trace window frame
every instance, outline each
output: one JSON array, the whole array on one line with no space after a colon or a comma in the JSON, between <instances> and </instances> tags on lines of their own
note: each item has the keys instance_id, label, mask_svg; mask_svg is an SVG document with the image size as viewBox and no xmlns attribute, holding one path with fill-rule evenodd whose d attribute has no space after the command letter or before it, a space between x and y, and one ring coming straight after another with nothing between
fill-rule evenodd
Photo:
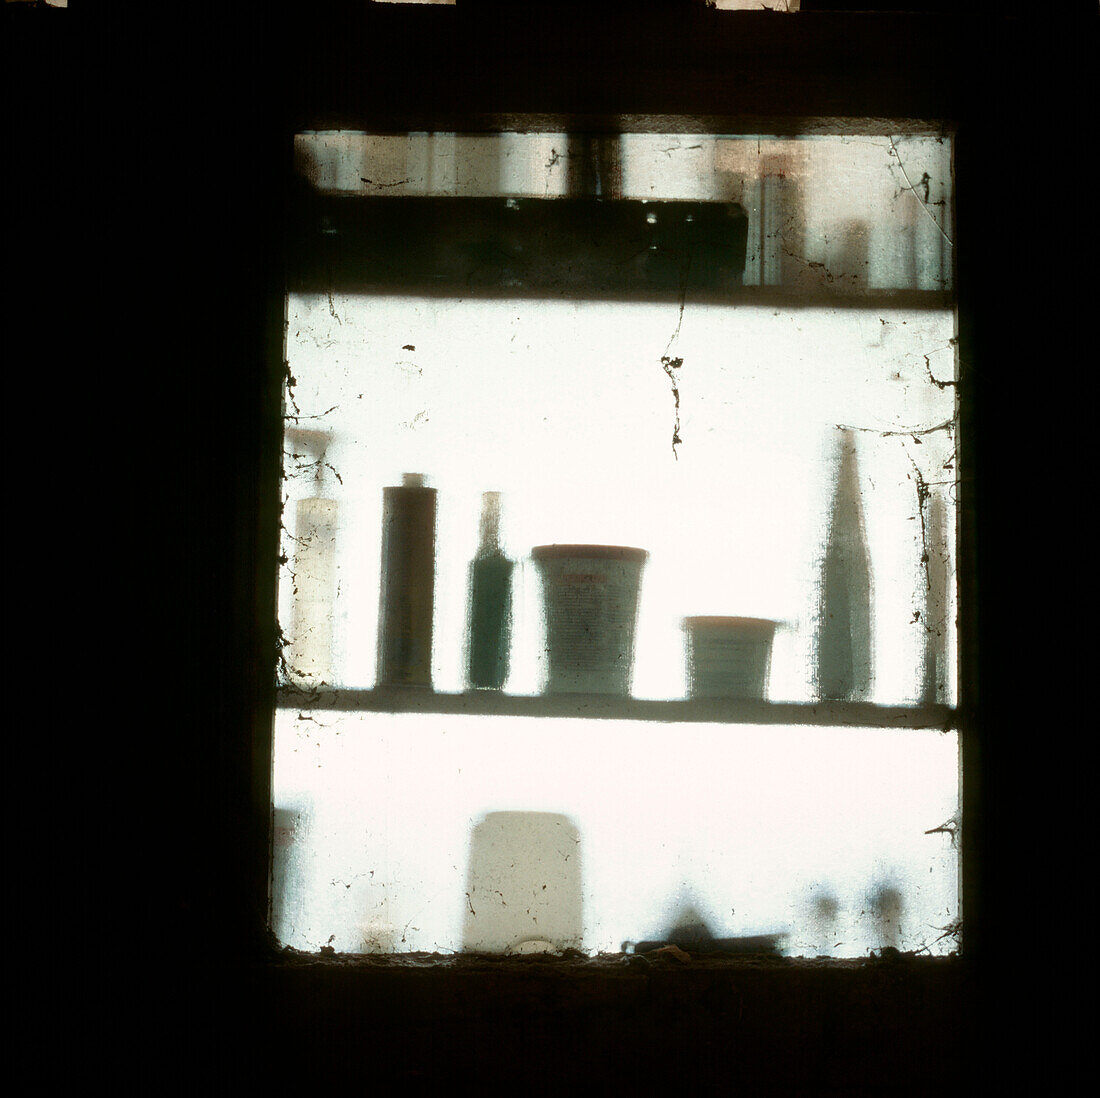
<instances>
[{"instance_id":1,"label":"window frame","mask_svg":"<svg viewBox=\"0 0 1100 1098\"><path fill-rule=\"evenodd\" d=\"M702 132L706 133L849 134L864 132L902 134L951 134L954 128L950 116L927 122L927 115L888 119L880 115L863 118L773 114L730 117L716 114L636 114L624 120L620 112L498 112L470 110L477 102L441 112L389 111L386 99L381 110L372 101L382 80L367 88L351 74L346 87L332 80L321 95L292 101L291 124L284 138L289 145L295 131L332 129L344 125L368 132L496 132L502 129L539 129L559 132L571 127L581 132ZM742 58L754 43L733 38L747 27L773 50L801 40L786 34L766 14L764 20L741 12L708 12L686 20L684 39L698 41L701 35L718 30L727 33L726 47ZM517 22L509 27L485 23L476 8L467 18L474 35L483 35L492 43L494 35L522 32L524 24ZM968 677L961 672L957 713L960 722L970 702L964 685ZM436 9L417 11L408 25L410 37L418 20L426 27ZM827 18L824 39L817 48L825 51L838 33L833 21ZM257 721L264 736L260 759L270 757L271 734ZM927 35L933 30L921 19L903 21ZM428 105L435 103L439 84L424 91L423 98ZM451 20L457 31L466 12L452 8ZM967 551L964 532L960 530L960 574ZM867 19L854 23L865 36L875 28ZM777 90L774 85L757 91L759 98L771 99ZM787 107L803 104L798 94L787 97ZM269 476L272 449L282 452L281 433L278 447L268 444ZM964 665L965 640L960 636L960 669ZM963 622L970 617L964 602L959 603ZM614 33L613 23L603 29L609 40ZM913 105L930 106L938 101L922 102L917 96ZM390 21L394 28L405 26L400 18ZM281 329L279 335L279 363L283 355ZM960 742L966 739L963 724L959 725ZM868 88L863 93L878 96L879 91ZM274 438L274 425L269 423L268 431ZM703 93L709 102L713 94L708 90ZM968 505L961 499L960 513ZM962 892L966 894L964 867Z\"/></svg>"},{"instance_id":2,"label":"window frame","mask_svg":"<svg viewBox=\"0 0 1100 1098\"><path fill-rule=\"evenodd\" d=\"M1007 254L995 220L1005 207L981 208L981 141L1012 134L1009 121L989 122L992 109L1006 93L1006 77L992 78L999 63L1012 68L1024 51L1020 36L1011 34L990 49L978 23L920 15L802 14L785 19L730 12L719 17L742 22L723 38L699 28L685 38L701 45L705 65L649 57L649 67L621 61L634 80L581 88L560 77L534 88L518 63L492 81L470 82L449 112L432 109L437 96L453 91L427 59L420 84L396 62L365 76L347 56L324 73L299 68L282 100L283 114L266 132L281 149L268 148L264 162L289 176L289 137L298 129L352 124L361 129L473 131L500 125L521 114L549 127L597 130L625 116L628 128L667 125L668 114L693 119L709 132L804 132L807 119L833 119L820 124L851 126L837 119L866 119L873 130L884 119L934 118L951 125L956 143L957 304L959 319L960 500L959 523L960 687L958 713L962 743L962 783L968 821L961 837L965 951L947 965L952 996L965 996L995 947L987 901L989 833L984 791L996 775L985 752L992 716L988 695L978 696L978 682L991 682L991 620L978 614L979 543L988 544L987 500L997 497L989 482L990 392L977 384L977 363L988 363L1010 345L995 329L998 306L982 284L981 264ZM316 964L279 955L266 933L270 808L271 717L274 712L274 593L279 465L283 368L282 289L276 276L265 283L263 392L255 528L246 537L252 548L243 571L250 597L243 630L248 639L248 812L231 817L246 829L234 908L245 954L275 982L298 986L319 978L322 989L347 976L347 966L335 966L318 977ZM431 17L466 18L462 9L432 7L414 13L399 7L384 14L411 39L420 40ZM365 960L351 967L368 988L409 978L399 967ZM930 59L916 79L883 60L899 40L908 42L909 55ZM982 68L991 85L976 91L961 74L985 50ZM508 25L487 30L480 42L487 51L523 30ZM805 979L791 968L760 977L771 993L786 979ZM270 197L266 230L275 234L283 198ZM735 118L712 109L725 95L744 105ZM835 988L858 978L841 964L834 967ZM481 973L487 996L499 992L499 973ZM558 965L567 983L583 978ZM983 601L992 586L985 571ZM394 90L417 86L407 98ZM673 108L657 115L655 104Z\"/></svg>"},{"instance_id":3,"label":"window frame","mask_svg":"<svg viewBox=\"0 0 1100 1098\"><path fill-rule=\"evenodd\" d=\"M214 1076L268 1086L435 1081L589 1081L742 1083L748 1092L854 1093L861 1085L925 1095L963 1076L982 1094L1041 1065L1044 1092L1079 1089L1081 1012L1064 1009L1063 967L1040 949L1061 937L1061 890L1042 894L1041 919L1020 920L1030 870L1056 886L1079 879L1079 843L1094 797L1067 726L1040 687L1066 681L1061 627L1077 625L1087 577L1061 544L1016 546L1046 515L1024 513L1094 468L1093 427L1064 381L1077 363L1050 349L1055 328L1086 329L1096 309L1092 286L1059 276L1090 246L1089 225L1004 153L1021 134L1042 137L1036 160L1054 162L1092 129L1098 22L1095 0L937 15L723 13L737 35L700 35L700 57L633 27L634 82L602 77L604 113L709 116L734 100L743 116L954 119L961 418L963 486L975 504L960 511L964 755L966 951L946 964L664 966L604 972L531 962L449 968L282 957L266 934L278 502L283 293L279 228L291 165L286 137L322 106L344 106L347 124L365 95L377 92L377 117L425 124L433 91L476 115L596 110L594 74L482 73L451 88L420 61L426 84L411 94L405 46L363 66L367 0L350 15L321 2L281 20L251 4L112 18L77 0L66 9L6 3L13 157L14 327L33 333L22 378L54 397L80 392L80 412L37 434L32 470L57 433L67 460L55 479L58 544L93 547L63 614L38 613L51 624L51 653L92 587L111 626L120 593L134 595L121 661L93 631L81 631L80 714L108 693L106 733L77 720L12 738L47 745L48 763L15 771L34 791L49 850L32 849L44 890L18 890L35 924L12 944L35 957L33 987L48 1006L27 1019L43 1046L36 1070L171 1078L208 1088ZM118 399L139 395L141 415L127 416L119 516L125 551L80 478L103 450L106 423L91 412L108 378ZM1021 563L1043 578L1029 590L1050 644L1020 644ZM452 7L387 13L413 42ZM1054 205L1061 232L1027 226L1028 198ZM90 763L59 799L52 781L72 753ZM106 369L96 351L106 315L123 319ZM1040 466L1019 474L1017 434L1026 426ZM1036 790L1062 793L1057 818L1036 809ZM45 942L37 918L58 924ZM77 839L77 889L68 870Z\"/></svg>"}]
</instances>

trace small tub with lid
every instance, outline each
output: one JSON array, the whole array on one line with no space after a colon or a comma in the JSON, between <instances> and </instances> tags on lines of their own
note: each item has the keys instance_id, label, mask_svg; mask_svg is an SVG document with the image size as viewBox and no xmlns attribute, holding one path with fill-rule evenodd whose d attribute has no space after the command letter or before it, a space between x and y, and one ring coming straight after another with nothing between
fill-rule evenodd
<instances>
[{"instance_id":1,"label":"small tub with lid","mask_svg":"<svg viewBox=\"0 0 1100 1098\"><path fill-rule=\"evenodd\" d=\"M712 698L720 697L764 700L767 695L773 639L778 622L766 619L743 617L700 616L683 618L686 646L687 672L690 696Z\"/></svg>"}]
</instances>

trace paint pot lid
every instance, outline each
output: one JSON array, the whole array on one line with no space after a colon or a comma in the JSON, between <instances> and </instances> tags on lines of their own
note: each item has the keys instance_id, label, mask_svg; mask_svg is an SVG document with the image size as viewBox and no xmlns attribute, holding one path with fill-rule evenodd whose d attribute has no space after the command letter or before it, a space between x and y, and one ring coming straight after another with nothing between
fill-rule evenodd
<instances>
[{"instance_id":1,"label":"paint pot lid","mask_svg":"<svg viewBox=\"0 0 1100 1098\"><path fill-rule=\"evenodd\" d=\"M688 630L706 630L746 632L754 632L764 635L773 635L779 623L775 620L747 617L719 616L693 616L683 618L683 629Z\"/></svg>"},{"instance_id":2,"label":"paint pot lid","mask_svg":"<svg viewBox=\"0 0 1100 1098\"><path fill-rule=\"evenodd\" d=\"M648 551L636 547L583 544L556 544L533 547L531 554L535 560L567 559L594 559L644 562L648 557Z\"/></svg>"}]
</instances>

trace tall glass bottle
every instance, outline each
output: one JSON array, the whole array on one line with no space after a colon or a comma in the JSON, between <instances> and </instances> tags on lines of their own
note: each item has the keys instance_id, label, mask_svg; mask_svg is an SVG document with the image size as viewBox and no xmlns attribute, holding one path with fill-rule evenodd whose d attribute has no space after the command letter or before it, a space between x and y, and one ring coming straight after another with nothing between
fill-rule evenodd
<instances>
[{"instance_id":1,"label":"tall glass bottle","mask_svg":"<svg viewBox=\"0 0 1100 1098\"><path fill-rule=\"evenodd\" d=\"M815 680L817 695L824 699L865 700L870 696L872 682L871 573L864 524L854 434L846 429L841 434L837 459L837 478L829 524L821 584L821 594L816 641Z\"/></svg>"},{"instance_id":2,"label":"tall glass bottle","mask_svg":"<svg viewBox=\"0 0 1100 1098\"><path fill-rule=\"evenodd\" d=\"M467 676L471 688L501 689L508 675L509 657L512 573L514 565L503 553L500 546L500 492L484 492L482 499L479 549L470 567L468 651Z\"/></svg>"}]
</instances>

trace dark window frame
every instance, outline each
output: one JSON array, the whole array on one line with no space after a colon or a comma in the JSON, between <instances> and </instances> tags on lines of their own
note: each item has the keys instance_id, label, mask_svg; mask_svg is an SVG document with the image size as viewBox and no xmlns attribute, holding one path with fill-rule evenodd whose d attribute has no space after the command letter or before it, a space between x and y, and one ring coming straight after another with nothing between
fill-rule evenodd
<instances>
[{"instance_id":1,"label":"dark window frame","mask_svg":"<svg viewBox=\"0 0 1100 1098\"><path fill-rule=\"evenodd\" d=\"M491 132L502 129L571 129L579 132L842 133L955 133L959 90L951 75L953 58L938 23L923 16L794 16L780 20L773 13L703 12L667 20L658 15L631 27L615 17L580 19L593 32L590 41L579 45L563 19L491 21L478 11L400 5L370 12L380 40L438 43L442 49L410 63L410 55L399 56L391 69L371 66L369 73L349 59L308 71L290 98L281 139L288 147L294 131L345 127L372 132ZM890 30L932 59L928 80L911 86L885 77L893 70L873 48L884 34L883 18L891 22ZM484 59L507 57L500 80L465 89L457 104L438 110L457 75L447 59L456 55ZM274 697L266 690L254 716L257 780L271 753L270 713L274 711ZM569 77L615 43L610 70L596 87L586 87L581 96ZM278 498L271 479L277 427L272 418L274 393L267 393L267 499ZM975 620L963 581L960 665L968 667L975 653L966 629ZM967 512L973 513L964 487L960 503L960 575L970 554ZM964 743L974 701L964 669L957 710ZM282 363L282 328L268 332L270 388ZM712 109L727 96L745 95L746 72L752 109L733 114ZM528 72L556 57L564 73L532 87ZM625 108L637 103L668 102L678 109L657 114ZM330 40L362 41L363 30L351 29ZM975 891L966 878L973 856L964 858L964 895ZM252 911L260 911L258 882L253 883ZM272 518L267 513L265 534L271 554ZM573 50L573 67L561 63L562 50ZM964 377L958 387L965 402L968 382ZM263 594L266 606L273 606L273 590ZM964 452L959 477L968 477ZM632 53L622 42L651 52ZM662 33L672 39L659 48Z\"/></svg>"},{"instance_id":2,"label":"dark window frame","mask_svg":"<svg viewBox=\"0 0 1100 1098\"><path fill-rule=\"evenodd\" d=\"M31 89L44 71L59 82L23 105L27 133L59 123L72 145L53 157L50 183L29 209L91 241L88 298L95 303L96 245L129 246L176 291L166 308L133 321L131 332L156 339L175 392L216 394L156 420L167 455L148 475L149 496L170 492L172 512L155 582L179 597L184 627L148 660L155 728L141 720L127 744L149 787L127 802L119 836L143 829L172 876L121 870L141 927L127 919L127 962L140 952L137 1002L153 1004L132 1032L170 1041L181 1074L233 1057L251 1082L461 1080L464 1071L551 1069L581 1077L613 1074L627 1081L739 1078L755 1093L778 1081L841 1093L854 1077L872 1086L900 1067L917 1094L951 1079L981 1037L998 1034L998 1050L1025 1035L1027 1010L994 1011L990 977L1008 937L994 912L1006 856L996 853L1019 835L1029 796L1009 791L1024 771L1018 744L1041 707L997 689L1031 667L1010 640L1012 587L997 569L997 548L1012 532L1017 486L996 475L1013 457L999 430L1004 364L1047 350L1040 320L1008 333L1005 313L1073 309L1067 298L1011 279L1051 256L1006 230L1020 212L999 151L1023 131L1073 139L1090 89L1083 75L1096 54L1095 4L1073 24L995 15L713 13L727 23L663 34L649 18L619 23L597 16L545 35L503 15L476 33L466 30L479 16L459 9L358 7L352 15L313 8L276 27L267 12L198 13L170 44L141 24L100 28L76 2L68 9L4 13L23 34L17 70ZM562 963L416 967L393 961L290 960L275 951L266 931L283 332L281 229L293 131L320 122L391 129L474 129L521 114L573 119L572 128L594 128L616 117L691 117L714 129L778 129L812 118L937 119L955 130L962 475L978 504L962 508L960 579L964 741L964 954L943 964L711 966L606 972ZM102 118L142 148L137 182L117 183L121 143L102 144ZM600 70L582 69L574 41L614 43ZM95 314L64 345L59 361L80 361ZM199 301L206 325L198 334L178 319ZM150 363L135 354L131 377L144 384ZM119 877L110 877L103 903L117 906ZM76 177L84 189L75 213L66 206ZM41 306L30 315L55 325L58 317ZM475 73L465 49L482 54Z\"/></svg>"},{"instance_id":3,"label":"dark window frame","mask_svg":"<svg viewBox=\"0 0 1100 1098\"><path fill-rule=\"evenodd\" d=\"M945 35L941 21L919 16L762 16L704 13L677 25L643 20L632 26L610 17L583 20L586 37L551 19L539 26L452 9L371 11L376 42L392 42L365 69L350 56L304 73L290 103L282 141L295 130L349 127L371 131L478 131L529 125L587 132L671 127L716 132L854 131L863 123L880 132L883 118L905 119L900 128L944 127L958 132L962 91L955 77L963 46ZM309 998L332 1029L344 1033L349 1013L372 1019L401 1051L408 1071L416 1056L408 1037L429 1026L447 1056L463 1062L482 1034L516 1034L505 1017L515 1015L554 1033L556 1013L528 1000L552 998L568 1013L596 986L606 1005L581 1011L586 1020L611 1010L613 1031L628 1016L640 1021L639 1042L653 1023L634 983L597 962L436 961L420 974L443 1002L452 993L467 994L484 1021L464 1024L434 1006L409 1006L417 978L399 958L298 958L278 954L265 936L253 952L262 967L264 994L279 1004L271 1021L286 1042L294 1039L288 1018L305 1019L291 1004ZM694 960L690 972L640 973L655 1015L665 1016L681 996L693 997L685 1017L726 1017L747 993L756 1010L779 1008L780 1026L818 1017L791 1003L815 979L827 1013L847 1002L875 1000L883 1014L863 1014L854 1031L879 1025L891 1009L899 1011L890 1024L910 1039L923 1032L956 1063L970 965L980 949L981 915L974 880L980 831L976 826L963 833L966 953L957 959L905 959L898 969L872 963L816 965L794 962L773 969L732 961ZM253 806L248 864L250 933L266 925L272 685L256 681L253 702ZM265 438L266 500L277 500L280 425L274 387L282 382L282 326L269 329ZM258 621L274 621L274 561L277 520L261 505L263 566L270 569ZM921 80L902 79L880 44L907 39L911 56L929 59ZM974 657L975 596L962 578L961 666L968 669ZM959 700L965 759L978 726L973 692L964 678ZM960 577L970 574L973 511L962 498ZM326 42L366 42L353 28L326 37ZM265 630L258 653L272 657L274 638ZM974 456L963 451L959 467L964 483ZM973 782L963 790L969 810L979 794ZM399 49L401 41L428 45L424 53ZM573 1066L596 1064L573 1047ZM958 388L965 403L970 380L965 371ZM736 113L715 109L724 101L738 103ZM740 1068L752 1081L751 1055ZM594 65L602 57L608 66L597 74Z\"/></svg>"}]
</instances>

